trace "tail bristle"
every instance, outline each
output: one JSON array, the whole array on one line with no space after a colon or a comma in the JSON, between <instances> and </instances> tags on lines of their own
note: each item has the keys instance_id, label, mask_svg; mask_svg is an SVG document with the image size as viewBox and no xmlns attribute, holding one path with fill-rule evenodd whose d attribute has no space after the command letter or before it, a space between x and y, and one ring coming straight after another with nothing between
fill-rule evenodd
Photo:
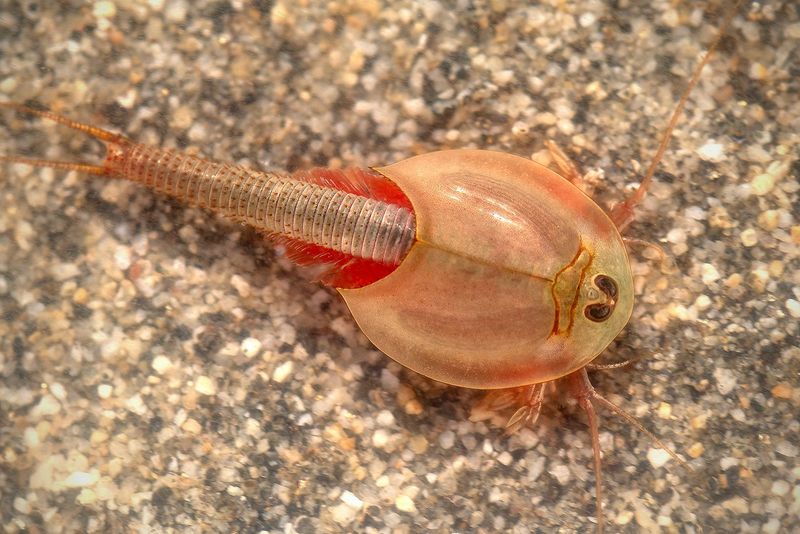
<instances>
[{"instance_id":1,"label":"tail bristle","mask_svg":"<svg viewBox=\"0 0 800 534\"><path fill-rule=\"evenodd\" d=\"M37 109L21 103L6 101L0 103L0 109L9 109L31 115L57 123L87 134L105 143L107 147L130 143L125 136L96 127L86 123L79 122L46 110ZM84 173L96 175L103 175L108 174L108 169L104 166L78 162L51 160L21 156L13 155L0 155L0 162L18 163L38 167L44 167L65 170L73 170Z\"/></svg>"}]
</instances>

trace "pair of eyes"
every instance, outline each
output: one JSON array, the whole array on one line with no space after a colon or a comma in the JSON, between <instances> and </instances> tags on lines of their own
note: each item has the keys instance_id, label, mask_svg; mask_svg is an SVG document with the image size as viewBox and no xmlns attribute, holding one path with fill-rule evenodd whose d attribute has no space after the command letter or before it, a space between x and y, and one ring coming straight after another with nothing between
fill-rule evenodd
<instances>
[{"instance_id":1,"label":"pair of eyes","mask_svg":"<svg viewBox=\"0 0 800 534\"><path fill-rule=\"evenodd\" d=\"M605 275L597 275L594 280L594 285L608 297L607 302L591 304L584 309L584 315L590 320L594 322L604 322L611 316L616 304L616 299L618 292L618 288L616 282L611 278Z\"/></svg>"}]
</instances>

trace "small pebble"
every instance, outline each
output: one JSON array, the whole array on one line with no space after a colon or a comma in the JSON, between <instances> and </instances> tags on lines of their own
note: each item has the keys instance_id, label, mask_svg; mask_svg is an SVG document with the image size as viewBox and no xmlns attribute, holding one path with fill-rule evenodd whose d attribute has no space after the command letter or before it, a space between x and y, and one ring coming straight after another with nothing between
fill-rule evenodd
<instances>
[{"instance_id":1,"label":"small pebble","mask_svg":"<svg viewBox=\"0 0 800 534\"><path fill-rule=\"evenodd\" d=\"M770 192L774 188L776 181L776 176L765 173L756 176L751 183L751 188L754 194L758 196L762 196Z\"/></svg>"},{"instance_id":2,"label":"small pebble","mask_svg":"<svg viewBox=\"0 0 800 534\"><path fill-rule=\"evenodd\" d=\"M99 384L97 390L98 396L102 399L108 399L112 395L113 391L113 386L106 384Z\"/></svg>"},{"instance_id":3,"label":"small pebble","mask_svg":"<svg viewBox=\"0 0 800 534\"><path fill-rule=\"evenodd\" d=\"M720 279L721 275L714 265L707 263L703 263L701 269L701 275L702 279L705 284L710 284Z\"/></svg>"},{"instance_id":4,"label":"small pebble","mask_svg":"<svg viewBox=\"0 0 800 534\"><path fill-rule=\"evenodd\" d=\"M660 448L650 448L647 454L647 458L653 468L659 468L663 466L671 460L671 456L664 450Z\"/></svg>"},{"instance_id":5,"label":"small pebble","mask_svg":"<svg viewBox=\"0 0 800 534\"><path fill-rule=\"evenodd\" d=\"M789 483L783 480L774 481L771 487L771 492L775 495L780 496L784 496L788 494L791 489Z\"/></svg>"},{"instance_id":6,"label":"small pebble","mask_svg":"<svg viewBox=\"0 0 800 534\"><path fill-rule=\"evenodd\" d=\"M359 510L364 506L364 502L355 495L349 491L344 491L340 498L346 505L355 510Z\"/></svg>"},{"instance_id":7,"label":"small pebble","mask_svg":"<svg viewBox=\"0 0 800 534\"><path fill-rule=\"evenodd\" d=\"M163 375L171 369L173 365L169 358L163 355L159 355L154 358L151 364L152 368L159 374Z\"/></svg>"},{"instance_id":8,"label":"small pebble","mask_svg":"<svg viewBox=\"0 0 800 534\"><path fill-rule=\"evenodd\" d=\"M330 508L331 516L335 522L343 527L353 522L356 518L357 509L356 510L344 503Z\"/></svg>"},{"instance_id":9,"label":"small pebble","mask_svg":"<svg viewBox=\"0 0 800 534\"><path fill-rule=\"evenodd\" d=\"M699 458L703 454L705 449L703 444L699 442L696 442L687 449L687 452L691 458Z\"/></svg>"},{"instance_id":10,"label":"small pebble","mask_svg":"<svg viewBox=\"0 0 800 534\"><path fill-rule=\"evenodd\" d=\"M36 418L44 417L57 414L61 410L61 405L55 398L55 397L49 394L45 394L34 408L30 412L31 417Z\"/></svg>"},{"instance_id":11,"label":"small pebble","mask_svg":"<svg viewBox=\"0 0 800 534\"><path fill-rule=\"evenodd\" d=\"M261 350L262 346L261 341L253 337L249 337L242 341L240 348L242 352L246 357L251 358L257 356Z\"/></svg>"},{"instance_id":12,"label":"small pebble","mask_svg":"<svg viewBox=\"0 0 800 534\"><path fill-rule=\"evenodd\" d=\"M389 442L390 435L386 430L382 429L378 429L373 433L372 440L372 444L377 448L383 449Z\"/></svg>"},{"instance_id":13,"label":"small pebble","mask_svg":"<svg viewBox=\"0 0 800 534\"><path fill-rule=\"evenodd\" d=\"M790 315L794 318L800 318L800 301L793 299L787 299L786 304L786 308Z\"/></svg>"},{"instance_id":14,"label":"small pebble","mask_svg":"<svg viewBox=\"0 0 800 534\"><path fill-rule=\"evenodd\" d=\"M202 427L199 422L194 419L188 418L180 427L185 431L192 434L198 434L202 431Z\"/></svg>"},{"instance_id":15,"label":"small pebble","mask_svg":"<svg viewBox=\"0 0 800 534\"><path fill-rule=\"evenodd\" d=\"M446 430L440 434L439 439L439 445L444 449L448 449L452 448L455 442L455 435L451 430Z\"/></svg>"},{"instance_id":16,"label":"small pebble","mask_svg":"<svg viewBox=\"0 0 800 534\"><path fill-rule=\"evenodd\" d=\"M288 360L277 367L274 371L272 375L272 381L279 383L283 383L291 375L293 371L294 365L292 360Z\"/></svg>"},{"instance_id":17,"label":"small pebble","mask_svg":"<svg viewBox=\"0 0 800 534\"><path fill-rule=\"evenodd\" d=\"M216 384L212 379L206 376L199 376L195 382L194 389L199 393L203 395L215 395L217 391Z\"/></svg>"},{"instance_id":18,"label":"small pebble","mask_svg":"<svg viewBox=\"0 0 800 534\"><path fill-rule=\"evenodd\" d=\"M743 245L747 247L752 247L758 243L758 237L757 233L754 229L750 228L743 231L740 235L740 239Z\"/></svg>"},{"instance_id":19,"label":"small pebble","mask_svg":"<svg viewBox=\"0 0 800 534\"><path fill-rule=\"evenodd\" d=\"M630 510L624 510L618 514L615 521L616 525L626 525L630 523L634 517L634 512Z\"/></svg>"},{"instance_id":20,"label":"small pebble","mask_svg":"<svg viewBox=\"0 0 800 534\"><path fill-rule=\"evenodd\" d=\"M84 505L88 505L92 504L97 501L97 495L92 489L88 488L82 488L75 500L80 504Z\"/></svg>"},{"instance_id":21,"label":"small pebble","mask_svg":"<svg viewBox=\"0 0 800 534\"><path fill-rule=\"evenodd\" d=\"M142 416L147 410L142 398L139 394L137 394L127 399L125 403L125 407L132 412Z\"/></svg>"},{"instance_id":22,"label":"small pebble","mask_svg":"<svg viewBox=\"0 0 800 534\"><path fill-rule=\"evenodd\" d=\"M21 497L15 497L13 502L13 506L16 511L22 514L26 515L31 512L31 507L28 501Z\"/></svg>"},{"instance_id":23,"label":"small pebble","mask_svg":"<svg viewBox=\"0 0 800 534\"><path fill-rule=\"evenodd\" d=\"M27 427L23 433L23 442L27 448L34 448L40 446L40 441L39 436L35 428L31 427Z\"/></svg>"},{"instance_id":24,"label":"small pebble","mask_svg":"<svg viewBox=\"0 0 800 534\"><path fill-rule=\"evenodd\" d=\"M94 4L93 9L93 15L97 18L106 18L104 19L113 18L116 14L116 7L114 3L109 1L99 1Z\"/></svg>"},{"instance_id":25,"label":"small pebble","mask_svg":"<svg viewBox=\"0 0 800 534\"><path fill-rule=\"evenodd\" d=\"M727 395L737 386L737 377L731 370L721 367L717 367L714 371L714 377L717 383L717 389L721 395Z\"/></svg>"},{"instance_id":26,"label":"small pebble","mask_svg":"<svg viewBox=\"0 0 800 534\"><path fill-rule=\"evenodd\" d=\"M50 385L50 391L56 399L63 402L66 398L66 391L63 385L59 383L54 383Z\"/></svg>"},{"instance_id":27,"label":"small pebble","mask_svg":"<svg viewBox=\"0 0 800 534\"><path fill-rule=\"evenodd\" d=\"M706 161L717 162L724 160L725 156L724 146L720 143L714 142L709 142L697 149L697 153L700 158Z\"/></svg>"},{"instance_id":28,"label":"small pebble","mask_svg":"<svg viewBox=\"0 0 800 534\"><path fill-rule=\"evenodd\" d=\"M99 473L96 469L89 472L79 471L71 473L64 481L64 485L69 488L76 488L94 485L99 479Z\"/></svg>"},{"instance_id":29,"label":"small pebble","mask_svg":"<svg viewBox=\"0 0 800 534\"><path fill-rule=\"evenodd\" d=\"M783 399L791 399L793 395L793 387L789 384L785 382L782 382L773 387L771 390L772 396Z\"/></svg>"},{"instance_id":30,"label":"small pebble","mask_svg":"<svg viewBox=\"0 0 800 534\"><path fill-rule=\"evenodd\" d=\"M412 513L416 513L416 507L412 499L406 495L399 495L395 501L395 505L397 509L403 512Z\"/></svg>"},{"instance_id":31,"label":"small pebble","mask_svg":"<svg viewBox=\"0 0 800 534\"><path fill-rule=\"evenodd\" d=\"M558 482L562 486L567 484L571 478L571 474L569 469L566 465L562 464L558 464L551 468L549 472Z\"/></svg>"},{"instance_id":32,"label":"small pebble","mask_svg":"<svg viewBox=\"0 0 800 534\"><path fill-rule=\"evenodd\" d=\"M749 508L747 500L742 497L738 496L730 499L722 503L723 508L727 509L735 514L740 515L745 514L749 512Z\"/></svg>"},{"instance_id":33,"label":"small pebble","mask_svg":"<svg viewBox=\"0 0 800 534\"><path fill-rule=\"evenodd\" d=\"M763 534L777 534L780 532L781 524L779 519L772 517L763 525L761 530Z\"/></svg>"},{"instance_id":34,"label":"small pebble","mask_svg":"<svg viewBox=\"0 0 800 534\"><path fill-rule=\"evenodd\" d=\"M390 411L386 410L382 410L377 414L376 422L381 426L392 426L395 424L395 420L394 416Z\"/></svg>"}]
</instances>

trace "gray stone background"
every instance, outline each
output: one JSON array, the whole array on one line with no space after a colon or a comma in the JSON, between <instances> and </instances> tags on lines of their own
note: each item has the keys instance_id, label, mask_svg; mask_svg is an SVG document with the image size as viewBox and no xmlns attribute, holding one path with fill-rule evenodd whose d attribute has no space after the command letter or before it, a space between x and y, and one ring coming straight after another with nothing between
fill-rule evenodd
<instances>
[{"instance_id":1,"label":"gray stone background","mask_svg":"<svg viewBox=\"0 0 800 534\"><path fill-rule=\"evenodd\" d=\"M584 417L575 405L550 398L537 427L503 439L500 417L486 423L468 422L469 409L480 393L438 385L390 361L361 336L338 295L313 283L249 231L157 196L133 184L4 164L0 176L0 518L4 532L573 532L593 529L594 505L591 448ZM558 141L584 170L598 171L596 198L608 204L636 184L691 69L715 32L719 13L704 14L705 2L497 1L145 1L39 2L14 0L0 10L0 98L40 103L69 116L126 133L137 140L270 169L384 164L439 148L480 147L541 159L544 139ZM796 1L744 5L694 93L631 235L662 244L678 269L665 275L644 253L633 258L639 296L633 318L605 360L648 356L632 368L594 375L596 389L630 411L692 463L692 472L663 459L645 436L609 414L601 413L608 529L617 532L800 532L798 317L800 313L798 185L800 15ZM100 161L101 147L74 132L3 111L0 152Z\"/></svg>"}]
</instances>

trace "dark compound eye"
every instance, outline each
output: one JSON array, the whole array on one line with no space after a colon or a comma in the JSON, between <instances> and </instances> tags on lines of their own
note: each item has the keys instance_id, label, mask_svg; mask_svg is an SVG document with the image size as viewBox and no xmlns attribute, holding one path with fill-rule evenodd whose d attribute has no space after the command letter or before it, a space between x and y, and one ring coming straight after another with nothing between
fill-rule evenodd
<instances>
[{"instance_id":1,"label":"dark compound eye","mask_svg":"<svg viewBox=\"0 0 800 534\"><path fill-rule=\"evenodd\" d=\"M608 296L611 298L615 298L617 295L618 289L616 284L614 280L608 276L602 275L598 275L594 281L595 285Z\"/></svg>"},{"instance_id":2,"label":"dark compound eye","mask_svg":"<svg viewBox=\"0 0 800 534\"><path fill-rule=\"evenodd\" d=\"M595 322L602 322L608 319L611 315L612 309L609 305L605 304L592 304L592 305L585 307L585 316L589 319Z\"/></svg>"}]
</instances>

